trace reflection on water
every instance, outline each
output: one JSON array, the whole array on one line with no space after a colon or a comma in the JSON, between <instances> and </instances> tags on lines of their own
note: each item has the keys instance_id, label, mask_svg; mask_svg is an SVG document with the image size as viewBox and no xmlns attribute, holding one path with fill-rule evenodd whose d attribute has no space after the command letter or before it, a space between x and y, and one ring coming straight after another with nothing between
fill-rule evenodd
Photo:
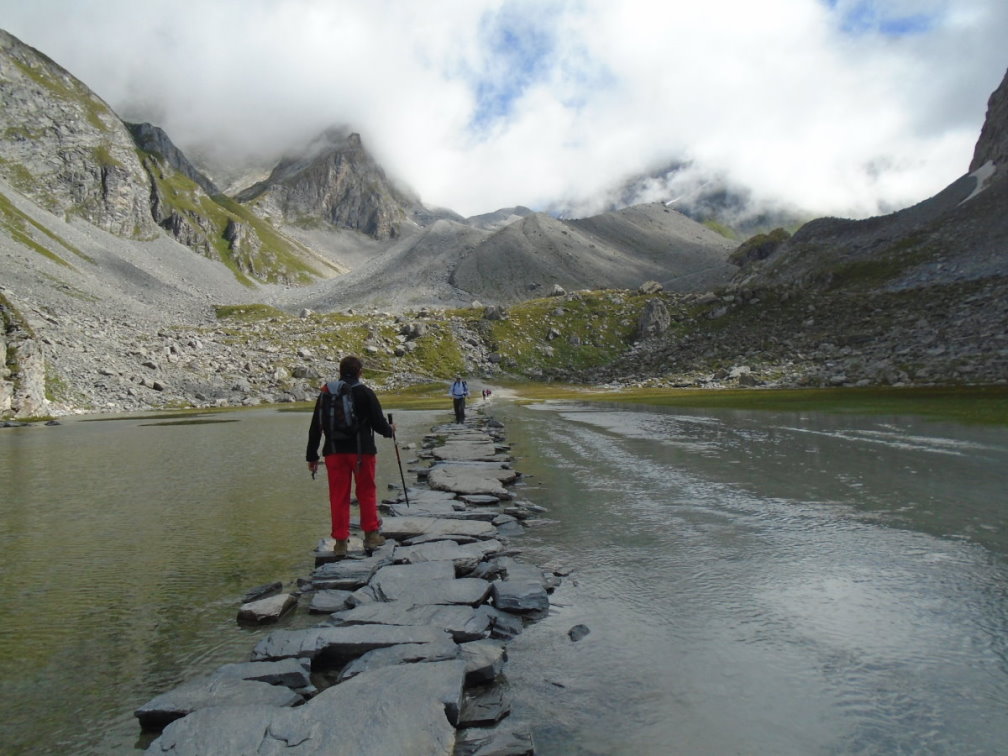
<instances>
[{"instance_id":1,"label":"reflection on water","mask_svg":"<svg viewBox=\"0 0 1008 756\"><path fill-rule=\"evenodd\" d=\"M248 588L277 580L289 582L312 571L311 551L330 526L325 481L311 479L303 463L309 414L251 410L214 417L238 422L166 425L150 417L107 422L66 421L62 426L9 429L0 432L0 675L0 752L65 752L105 754L147 745L131 712L155 695L223 663L245 660L261 631L236 626L237 602ZM378 481L381 491L399 478L390 442L380 442ZM395 416L403 434L424 432L437 420L429 412Z\"/></svg>"},{"instance_id":2,"label":"reflection on water","mask_svg":"<svg viewBox=\"0 0 1008 756\"><path fill-rule=\"evenodd\" d=\"M540 754L677 754L998 753L1008 741L1008 511L1004 506L1008 431L909 420L766 413L681 411L561 404L531 408L497 405L525 476L518 495L549 507L547 519L519 540L528 560L557 563L574 570L553 596L551 615L512 642L508 672L515 698L514 717L531 722ZM311 548L328 527L324 480L312 481L303 466L307 414L256 411L229 414L239 422L155 427L140 419L0 431L0 592L0 752L111 753L145 746L131 711L155 694L226 662L242 660L265 630L236 626L237 599L251 586L308 574ZM397 413L400 442L415 440L448 413ZM392 445L385 441L379 459L380 488L399 482ZM581 622L592 632L574 643L565 631Z\"/></svg>"},{"instance_id":3,"label":"reflection on water","mask_svg":"<svg viewBox=\"0 0 1008 756\"><path fill-rule=\"evenodd\" d=\"M558 404L527 412L527 423L509 423L513 442L531 476L528 491L549 505L551 522L525 536L526 553L575 569L555 595L551 616L514 641L509 673L519 697L514 714L535 721L543 710L556 715L534 728L540 754L679 753L998 753L1008 741L1008 537L1004 499L1008 432L908 420L723 411L694 413ZM577 644L567 639L566 630L581 622L593 632Z\"/></svg>"}]
</instances>

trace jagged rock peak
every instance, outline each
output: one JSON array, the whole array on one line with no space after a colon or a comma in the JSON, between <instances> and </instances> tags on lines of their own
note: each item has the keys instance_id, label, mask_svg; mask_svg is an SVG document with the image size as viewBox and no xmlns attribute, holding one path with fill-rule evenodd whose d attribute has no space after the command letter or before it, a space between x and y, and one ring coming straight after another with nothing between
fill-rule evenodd
<instances>
[{"instance_id":1,"label":"jagged rock peak","mask_svg":"<svg viewBox=\"0 0 1008 756\"><path fill-rule=\"evenodd\" d=\"M71 74L43 54L0 29L0 151L0 174L16 189L54 213L76 215L115 235L137 238L151 238L158 233L149 208L150 184L125 125L105 102Z\"/></svg>"},{"instance_id":2,"label":"jagged rock peak","mask_svg":"<svg viewBox=\"0 0 1008 756\"><path fill-rule=\"evenodd\" d=\"M193 166L162 129L149 123L127 123L126 125L136 144L141 150L159 155L164 158L173 169L189 178L197 184L209 195L219 194L220 190L210 179Z\"/></svg>"},{"instance_id":3,"label":"jagged rock peak","mask_svg":"<svg viewBox=\"0 0 1008 756\"><path fill-rule=\"evenodd\" d=\"M970 165L970 172L975 171L990 161L1000 169L999 174L1008 171L1008 70L1005 75L999 86L989 98L986 117L975 150L973 159Z\"/></svg>"},{"instance_id":4,"label":"jagged rock peak","mask_svg":"<svg viewBox=\"0 0 1008 756\"><path fill-rule=\"evenodd\" d=\"M361 232L377 239L389 239L399 236L404 223L422 207L417 199L391 181L363 145L359 135L342 128L333 128L324 132L298 154L286 157L280 161L267 179L240 193L238 199L267 217L295 224L321 220L332 225Z\"/></svg>"}]
</instances>

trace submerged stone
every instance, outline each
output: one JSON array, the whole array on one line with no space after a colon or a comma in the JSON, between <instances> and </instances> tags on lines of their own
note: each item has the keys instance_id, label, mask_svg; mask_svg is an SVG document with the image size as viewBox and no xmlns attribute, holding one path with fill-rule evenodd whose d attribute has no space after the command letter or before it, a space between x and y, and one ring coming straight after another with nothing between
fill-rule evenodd
<instances>
[{"instance_id":1,"label":"submerged stone","mask_svg":"<svg viewBox=\"0 0 1008 756\"><path fill-rule=\"evenodd\" d=\"M297 597L291 594L282 594L261 599L242 605L239 610L237 617L238 622L245 624L262 624L270 622L274 622L297 605Z\"/></svg>"}]
</instances>

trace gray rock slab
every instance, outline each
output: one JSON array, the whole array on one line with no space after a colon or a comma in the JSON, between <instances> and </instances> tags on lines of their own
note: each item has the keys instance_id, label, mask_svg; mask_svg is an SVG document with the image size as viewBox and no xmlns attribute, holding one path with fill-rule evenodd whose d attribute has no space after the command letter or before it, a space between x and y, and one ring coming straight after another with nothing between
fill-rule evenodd
<instances>
[{"instance_id":1,"label":"gray rock slab","mask_svg":"<svg viewBox=\"0 0 1008 756\"><path fill-rule=\"evenodd\" d=\"M459 732L456 741L454 756L532 756L535 752L534 743L530 728L519 723L506 722L494 728L476 728L464 729Z\"/></svg>"},{"instance_id":2,"label":"gray rock slab","mask_svg":"<svg viewBox=\"0 0 1008 756\"><path fill-rule=\"evenodd\" d=\"M483 603L490 594L491 583L477 578L454 578L454 565L450 562L426 562L413 565L396 565L384 567L375 574L370 583L375 595L384 601L407 599L418 604L467 604L473 606Z\"/></svg>"},{"instance_id":3,"label":"gray rock slab","mask_svg":"<svg viewBox=\"0 0 1008 756\"><path fill-rule=\"evenodd\" d=\"M215 678L222 678L253 680L274 685L281 685L294 689L308 688L311 684L310 675L310 661L303 659L286 659L278 661L248 662L227 664L220 667L211 675Z\"/></svg>"},{"instance_id":4,"label":"gray rock slab","mask_svg":"<svg viewBox=\"0 0 1008 756\"><path fill-rule=\"evenodd\" d=\"M483 727L492 726L498 723L511 712L512 698L509 687L503 680L496 684L482 688L466 694L457 725L461 728L468 727Z\"/></svg>"},{"instance_id":5,"label":"gray rock slab","mask_svg":"<svg viewBox=\"0 0 1008 756\"><path fill-rule=\"evenodd\" d=\"M402 540L404 546L411 546L442 541L452 541L459 544L473 543L480 540L472 536L464 536L456 534L427 534Z\"/></svg>"},{"instance_id":6,"label":"gray rock slab","mask_svg":"<svg viewBox=\"0 0 1008 756\"><path fill-rule=\"evenodd\" d=\"M494 461L498 453L496 448L491 440L449 440L443 445L432 450L434 458L440 460L461 460L484 461Z\"/></svg>"},{"instance_id":7,"label":"gray rock slab","mask_svg":"<svg viewBox=\"0 0 1008 756\"><path fill-rule=\"evenodd\" d=\"M498 640L485 639L464 643L459 646L461 657L466 662L466 686L492 683L502 672L507 658L506 648L503 643Z\"/></svg>"},{"instance_id":8,"label":"gray rock slab","mask_svg":"<svg viewBox=\"0 0 1008 756\"><path fill-rule=\"evenodd\" d=\"M510 640L524 631L524 621L520 615L498 609L488 605L484 605L477 608L477 613L486 615L490 619L491 638Z\"/></svg>"},{"instance_id":9,"label":"gray rock slab","mask_svg":"<svg viewBox=\"0 0 1008 756\"><path fill-rule=\"evenodd\" d=\"M510 499L510 494L497 476L486 475L484 471L453 467L439 467L433 468L429 476L429 484L434 488L461 494L471 494L488 495L500 499Z\"/></svg>"},{"instance_id":10,"label":"gray rock slab","mask_svg":"<svg viewBox=\"0 0 1008 756\"><path fill-rule=\"evenodd\" d=\"M402 499L386 506L389 514L399 517L410 516L421 516L434 517L443 516L452 517L465 510L465 504L455 499L453 493L442 491L447 496L441 500L432 499L415 501L411 498L409 504Z\"/></svg>"},{"instance_id":11,"label":"gray rock slab","mask_svg":"<svg viewBox=\"0 0 1008 756\"><path fill-rule=\"evenodd\" d=\"M430 536L450 536L454 535L467 536L483 539L493 539L497 533L496 528L492 524L485 522L443 518L419 517L390 517L384 521L382 530L385 535L399 541L425 535Z\"/></svg>"},{"instance_id":12,"label":"gray rock slab","mask_svg":"<svg viewBox=\"0 0 1008 756\"><path fill-rule=\"evenodd\" d=\"M484 541L478 541L468 544L459 544L452 541L436 541L413 546L402 546L396 549L394 558L397 563L417 564L423 562L438 561L467 562L474 559L478 562L503 550L503 545L495 539Z\"/></svg>"},{"instance_id":13,"label":"gray rock slab","mask_svg":"<svg viewBox=\"0 0 1008 756\"><path fill-rule=\"evenodd\" d=\"M352 591L335 589L317 590L311 597L308 609L310 613L323 613L327 614L347 608L347 601L353 595Z\"/></svg>"},{"instance_id":14,"label":"gray rock slab","mask_svg":"<svg viewBox=\"0 0 1008 756\"><path fill-rule=\"evenodd\" d=\"M415 604L410 600L389 601L363 605L350 610L334 613L332 617L333 621L346 625L366 624L428 626L442 629L448 632L456 642L471 641L486 637L489 633L490 621L484 614L477 615L474 607L460 604L444 605Z\"/></svg>"},{"instance_id":15,"label":"gray rock slab","mask_svg":"<svg viewBox=\"0 0 1008 756\"><path fill-rule=\"evenodd\" d=\"M461 494L458 498L466 504L474 506L494 506L499 505L501 500L497 496L478 494Z\"/></svg>"},{"instance_id":16,"label":"gray rock slab","mask_svg":"<svg viewBox=\"0 0 1008 756\"><path fill-rule=\"evenodd\" d=\"M426 663L460 658L460 648L458 644L448 640L436 643L412 644L382 648L369 652L349 663L341 670L339 678L341 682L373 669L401 664Z\"/></svg>"},{"instance_id":17,"label":"gray rock slab","mask_svg":"<svg viewBox=\"0 0 1008 756\"><path fill-rule=\"evenodd\" d=\"M134 711L141 727L147 730L159 729L178 719L203 708L230 705L263 705L273 707L290 707L302 702L302 697L285 687L262 682L238 678L218 677L212 675L192 679L169 691L155 697Z\"/></svg>"},{"instance_id":18,"label":"gray rock slab","mask_svg":"<svg viewBox=\"0 0 1008 756\"><path fill-rule=\"evenodd\" d=\"M425 664L403 665L373 670L331 687L296 709L283 709L260 706L207 708L173 723L150 746L146 753L178 756L266 754L292 756L347 754L363 756L451 756L455 744L454 724L461 706L464 662L455 660Z\"/></svg>"},{"instance_id":19,"label":"gray rock slab","mask_svg":"<svg viewBox=\"0 0 1008 756\"><path fill-rule=\"evenodd\" d=\"M381 553L376 552L373 556L365 558L352 558L324 564L314 570L311 577L313 585L318 589L339 589L352 591L366 584L377 569L391 562L394 550L394 546Z\"/></svg>"},{"instance_id":20,"label":"gray rock slab","mask_svg":"<svg viewBox=\"0 0 1008 756\"><path fill-rule=\"evenodd\" d=\"M448 637L445 631L427 627L405 626L360 625L337 627L321 627L292 630L275 630L257 643L251 654L251 661L277 660L287 658L323 658L332 663L346 662L376 648L413 643L431 643L441 641Z\"/></svg>"},{"instance_id":21,"label":"gray rock slab","mask_svg":"<svg viewBox=\"0 0 1008 756\"><path fill-rule=\"evenodd\" d=\"M245 604L280 593L283 587L281 582L277 581L272 583L261 585L248 590L242 599L241 603Z\"/></svg>"},{"instance_id":22,"label":"gray rock slab","mask_svg":"<svg viewBox=\"0 0 1008 756\"><path fill-rule=\"evenodd\" d=\"M260 624L277 621L281 616L294 608L298 601L297 597L291 594L280 594L256 600L242 605L238 612L237 619L240 623L253 624Z\"/></svg>"},{"instance_id":23,"label":"gray rock slab","mask_svg":"<svg viewBox=\"0 0 1008 756\"><path fill-rule=\"evenodd\" d=\"M543 614L548 612L549 604L548 594L544 585L542 572L539 568L524 564L508 558L499 560L506 565L506 576L504 580L498 580L493 583L493 603L496 608L521 614Z\"/></svg>"}]
</instances>

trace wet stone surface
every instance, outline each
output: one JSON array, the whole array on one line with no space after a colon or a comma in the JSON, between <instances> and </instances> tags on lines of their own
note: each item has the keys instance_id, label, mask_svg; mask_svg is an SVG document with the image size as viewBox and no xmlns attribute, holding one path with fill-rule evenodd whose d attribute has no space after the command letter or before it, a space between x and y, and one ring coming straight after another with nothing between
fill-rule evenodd
<instances>
[{"instance_id":1,"label":"wet stone surface","mask_svg":"<svg viewBox=\"0 0 1008 756\"><path fill-rule=\"evenodd\" d=\"M233 663L156 696L134 712L142 728L163 731L148 749L148 753L229 754L283 751L290 754L355 753L532 754L534 747L529 725L510 721L511 697L506 675L507 642L549 612L549 594L560 581L556 574L518 560L509 539L520 534L543 508L514 500L508 487L520 478L507 451L500 422L477 415L465 424L437 426L423 441L422 463L410 468L418 483L381 504L386 545L366 555L358 534L352 535L346 559L333 555L331 539L321 539L315 553L315 570L286 591L279 582L248 591L238 621L258 624L313 614L320 620L314 627L274 629L256 643L247 662Z\"/></svg>"}]
</instances>

